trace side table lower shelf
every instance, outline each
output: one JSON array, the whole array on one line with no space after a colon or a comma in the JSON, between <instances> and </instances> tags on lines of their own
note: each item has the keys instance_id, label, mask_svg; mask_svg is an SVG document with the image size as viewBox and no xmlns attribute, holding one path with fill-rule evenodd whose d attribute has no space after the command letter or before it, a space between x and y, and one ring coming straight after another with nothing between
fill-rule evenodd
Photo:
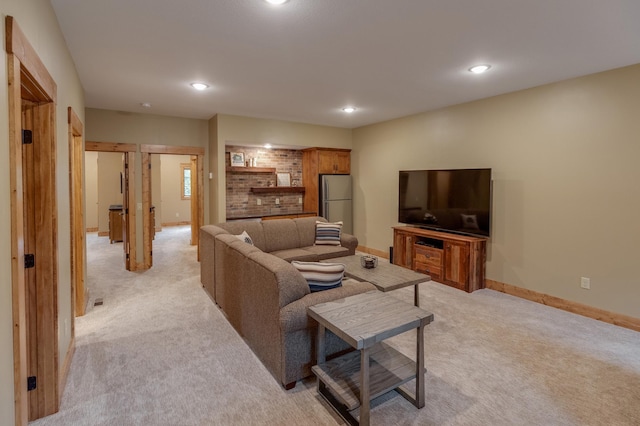
<instances>
[{"instance_id":1,"label":"side table lower shelf","mask_svg":"<svg viewBox=\"0 0 640 426\"><path fill-rule=\"evenodd\" d=\"M331 405L336 405L327 396L321 385L331 392L331 396L347 410L352 411L360 406L360 351L353 351L324 363L312 367L312 371L318 378L319 391ZM416 363L390 346L381 342L371 349L369 373L370 379L370 401L382 395L415 378L416 372ZM412 395L407 395L407 391L403 389L402 395L411 400Z\"/></svg>"}]
</instances>

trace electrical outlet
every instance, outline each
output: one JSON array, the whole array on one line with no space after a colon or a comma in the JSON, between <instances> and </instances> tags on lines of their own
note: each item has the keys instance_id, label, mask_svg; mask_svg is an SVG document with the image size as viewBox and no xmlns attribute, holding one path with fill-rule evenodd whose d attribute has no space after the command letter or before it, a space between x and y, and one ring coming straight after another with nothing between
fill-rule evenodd
<instances>
[{"instance_id":1,"label":"electrical outlet","mask_svg":"<svg viewBox=\"0 0 640 426\"><path fill-rule=\"evenodd\" d=\"M259 198L257 198L256 202L258 206L261 206L262 204L262 200Z\"/></svg>"},{"instance_id":2,"label":"electrical outlet","mask_svg":"<svg viewBox=\"0 0 640 426\"><path fill-rule=\"evenodd\" d=\"M300 204L304 203L303 202L303 198L301 197L299 197L298 202Z\"/></svg>"},{"instance_id":3,"label":"electrical outlet","mask_svg":"<svg viewBox=\"0 0 640 426\"><path fill-rule=\"evenodd\" d=\"M586 289L590 289L590 278L586 277L581 277L581 285L580 283L581 288Z\"/></svg>"},{"instance_id":4,"label":"electrical outlet","mask_svg":"<svg viewBox=\"0 0 640 426\"><path fill-rule=\"evenodd\" d=\"M278 205L280 204L280 202L279 198L276 198L275 200L275 204Z\"/></svg>"},{"instance_id":5,"label":"electrical outlet","mask_svg":"<svg viewBox=\"0 0 640 426\"><path fill-rule=\"evenodd\" d=\"M179 217L179 213L176 213L176 217Z\"/></svg>"}]
</instances>

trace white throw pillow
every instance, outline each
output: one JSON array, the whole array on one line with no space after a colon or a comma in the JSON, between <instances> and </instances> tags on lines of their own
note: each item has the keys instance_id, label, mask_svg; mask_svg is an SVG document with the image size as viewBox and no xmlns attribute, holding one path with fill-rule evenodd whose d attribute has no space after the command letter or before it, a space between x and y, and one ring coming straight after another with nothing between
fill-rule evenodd
<instances>
[{"instance_id":1,"label":"white throw pillow","mask_svg":"<svg viewBox=\"0 0 640 426\"><path fill-rule=\"evenodd\" d=\"M248 233L245 231L242 232L244 233L237 235L233 235L237 238L251 245L254 245L252 240Z\"/></svg>"}]
</instances>

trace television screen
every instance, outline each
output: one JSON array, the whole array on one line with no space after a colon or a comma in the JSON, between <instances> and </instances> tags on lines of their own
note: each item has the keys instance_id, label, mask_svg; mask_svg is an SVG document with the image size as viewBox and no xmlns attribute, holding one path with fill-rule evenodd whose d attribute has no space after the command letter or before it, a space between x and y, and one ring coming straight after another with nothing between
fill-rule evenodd
<instances>
[{"instance_id":1,"label":"television screen","mask_svg":"<svg viewBox=\"0 0 640 426\"><path fill-rule=\"evenodd\" d=\"M490 236L491 196L491 169L455 169L453 170L416 170L399 172L399 198L398 221L406 224L438 230L464 234Z\"/></svg>"}]
</instances>

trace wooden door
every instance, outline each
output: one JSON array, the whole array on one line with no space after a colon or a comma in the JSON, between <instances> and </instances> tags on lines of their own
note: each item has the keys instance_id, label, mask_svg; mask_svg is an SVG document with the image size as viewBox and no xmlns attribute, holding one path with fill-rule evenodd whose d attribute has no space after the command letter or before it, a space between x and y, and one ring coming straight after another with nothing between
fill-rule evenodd
<instances>
[{"instance_id":1,"label":"wooden door","mask_svg":"<svg viewBox=\"0 0 640 426\"><path fill-rule=\"evenodd\" d=\"M70 106L68 112L69 136L69 158L70 194L71 265L72 305L75 310L75 316L82 316L85 312L86 291L84 277L85 277L86 253L84 210L84 167L83 128L82 123ZM74 330L74 320L72 315L72 335Z\"/></svg>"},{"instance_id":2,"label":"wooden door","mask_svg":"<svg viewBox=\"0 0 640 426\"><path fill-rule=\"evenodd\" d=\"M11 266L14 390L15 424L26 425L30 419L36 419L56 412L59 406L60 386L58 367L58 284L56 158L56 105L57 85L12 16L5 16L5 46L7 54L8 130L9 138L9 175L11 222ZM35 382L36 389L29 391L27 385Z\"/></svg>"},{"instance_id":3,"label":"wooden door","mask_svg":"<svg viewBox=\"0 0 640 426\"><path fill-rule=\"evenodd\" d=\"M468 277L468 271L469 249L468 244L451 241L445 241L444 244L445 248L444 259L445 264L444 269L444 274L445 280L460 289L466 290L466 288Z\"/></svg>"},{"instance_id":4,"label":"wooden door","mask_svg":"<svg viewBox=\"0 0 640 426\"><path fill-rule=\"evenodd\" d=\"M123 249L123 251L125 266L126 270L131 270L130 245L129 232L130 234L129 207L129 158L128 153L123 153L123 171L122 194L122 209L120 213L121 215Z\"/></svg>"},{"instance_id":5,"label":"wooden door","mask_svg":"<svg viewBox=\"0 0 640 426\"><path fill-rule=\"evenodd\" d=\"M194 179L197 179L197 174L198 160L197 156L190 156L190 179L191 183L190 202L191 228L191 245L198 245L199 237L198 233L199 231L198 208L198 185L196 181L194 184Z\"/></svg>"},{"instance_id":6,"label":"wooden door","mask_svg":"<svg viewBox=\"0 0 640 426\"><path fill-rule=\"evenodd\" d=\"M23 224L25 251L25 276L27 335L27 374L29 378L29 419L34 420L58 411L58 365L57 276L57 217L52 198L55 193L55 168L51 168L55 161L55 148L51 140L54 133L54 124L50 118L55 107L52 103L40 104L23 99L22 106L22 124L25 137L22 150L23 210Z\"/></svg>"}]
</instances>

